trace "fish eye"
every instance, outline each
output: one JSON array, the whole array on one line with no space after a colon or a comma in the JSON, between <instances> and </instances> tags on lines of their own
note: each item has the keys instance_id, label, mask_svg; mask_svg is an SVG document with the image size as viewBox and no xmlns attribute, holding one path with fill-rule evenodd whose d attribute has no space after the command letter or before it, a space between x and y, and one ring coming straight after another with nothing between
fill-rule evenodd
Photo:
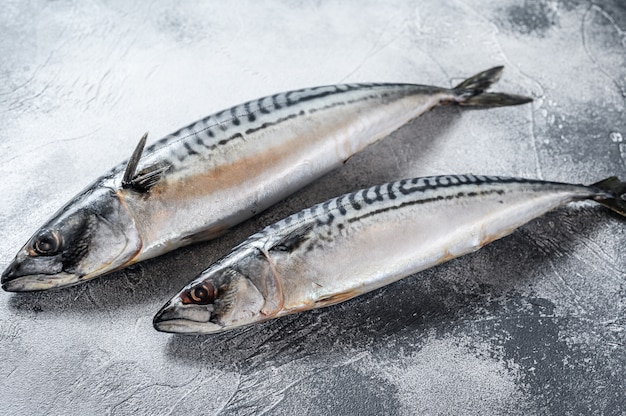
<instances>
[{"instance_id":1,"label":"fish eye","mask_svg":"<svg viewBox=\"0 0 626 416\"><path fill-rule=\"evenodd\" d=\"M41 255L51 255L56 254L60 250L61 246L61 240L60 236L58 232L54 230L45 230L37 236L33 244L33 248L35 253Z\"/></svg>"},{"instance_id":2,"label":"fish eye","mask_svg":"<svg viewBox=\"0 0 626 416\"><path fill-rule=\"evenodd\" d=\"M217 295L217 291L215 287L209 282L202 282L186 291L186 298L187 299L183 298L183 303L192 303L202 305L206 305L212 303Z\"/></svg>"}]
</instances>

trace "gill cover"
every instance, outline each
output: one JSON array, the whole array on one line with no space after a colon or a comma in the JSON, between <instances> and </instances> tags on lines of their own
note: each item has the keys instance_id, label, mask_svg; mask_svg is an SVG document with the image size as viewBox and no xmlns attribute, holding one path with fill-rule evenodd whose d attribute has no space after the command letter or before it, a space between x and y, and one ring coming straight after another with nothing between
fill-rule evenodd
<instances>
[{"instance_id":1,"label":"gill cover","mask_svg":"<svg viewBox=\"0 0 626 416\"><path fill-rule=\"evenodd\" d=\"M31 237L2 275L1 280L3 289L7 291L26 291L41 290L72 285L127 265L141 248L141 242L132 216L113 189L103 186L95 186L83 192L71 201Z\"/></svg>"},{"instance_id":2,"label":"gill cover","mask_svg":"<svg viewBox=\"0 0 626 416\"><path fill-rule=\"evenodd\" d=\"M168 302L156 315L153 322L155 329L164 332L192 334L210 334L263 321L274 317L282 307L282 295L269 259L256 249L243 248L242 250L236 250L203 272Z\"/></svg>"}]
</instances>

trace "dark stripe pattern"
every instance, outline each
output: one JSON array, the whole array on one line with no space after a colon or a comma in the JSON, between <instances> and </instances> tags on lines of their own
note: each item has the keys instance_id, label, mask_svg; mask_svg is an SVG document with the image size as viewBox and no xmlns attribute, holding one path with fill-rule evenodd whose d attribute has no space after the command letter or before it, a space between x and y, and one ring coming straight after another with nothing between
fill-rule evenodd
<instances>
[{"instance_id":1,"label":"dark stripe pattern","mask_svg":"<svg viewBox=\"0 0 626 416\"><path fill-rule=\"evenodd\" d=\"M379 83L361 83L359 84L344 84L302 89L281 93L246 102L240 105L219 112L197 121L154 143L145 149L144 158L158 150L167 148L171 155L171 160L181 162L188 157L205 153L237 139L244 139L245 136L296 118L339 107L374 99L392 99L391 95L398 97L420 93L429 94L440 92L442 88L409 84ZM345 94L356 91L369 93L341 98ZM310 106L290 111L291 107L309 103ZM329 102L323 98L338 96L337 101ZM316 99L321 102L313 104Z\"/></svg>"},{"instance_id":2,"label":"dark stripe pattern","mask_svg":"<svg viewBox=\"0 0 626 416\"><path fill-rule=\"evenodd\" d=\"M306 234L312 230L311 223L317 226L329 226L336 222L337 229L343 229L347 225L375 215L413 205L460 198L469 198L493 194L503 195L507 188L493 185L528 184L558 187L562 190L564 186L576 186L559 183L520 178L466 175L448 175L444 176L426 177L401 180L360 190L334 198L297 213L266 228L253 236L240 246L248 244L257 247L265 247L280 239L284 233L292 234L300 227Z\"/></svg>"}]
</instances>

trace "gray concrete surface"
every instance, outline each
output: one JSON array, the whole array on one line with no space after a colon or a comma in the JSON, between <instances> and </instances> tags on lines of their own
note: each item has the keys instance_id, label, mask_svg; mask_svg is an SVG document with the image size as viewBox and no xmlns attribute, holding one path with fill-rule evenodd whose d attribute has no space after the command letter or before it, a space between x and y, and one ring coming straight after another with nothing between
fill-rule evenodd
<instances>
[{"instance_id":1,"label":"gray concrete surface","mask_svg":"<svg viewBox=\"0 0 626 416\"><path fill-rule=\"evenodd\" d=\"M626 7L623 1L547 0L316 1L262 2L131 2L9 1L0 9L0 268L4 268L33 232L68 199L109 168L129 156L142 133L149 129L152 141L210 113L252 98L294 88L341 82L382 81L452 85L464 77L498 64L507 66L499 90L533 95L535 103L523 107L478 111L443 108L432 111L349 161L346 165L217 240L177 251L81 286L51 292L27 294L0 293L0 414L373 414L624 414L626 399L626 258L626 222L592 204L575 205L553 212L480 251L335 307L293 316L217 336L173 336L153 331L151 320L158 308L195 274L259 228L307 206L347 191L403 177L462 172L524 176L587 183L615 174L626 179Z\"/></svg>"}]
</instances>

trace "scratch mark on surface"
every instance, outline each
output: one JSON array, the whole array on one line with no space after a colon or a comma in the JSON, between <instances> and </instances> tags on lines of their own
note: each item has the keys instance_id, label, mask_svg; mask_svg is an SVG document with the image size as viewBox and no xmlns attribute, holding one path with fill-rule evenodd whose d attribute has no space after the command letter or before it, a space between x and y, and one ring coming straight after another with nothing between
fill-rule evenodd
<instances>
[{"instance_id":1,"label":"scratch mark on surface","mask_svg":"<svg viewBox=\"0 0 626 416\"><path fill-rule=\"evenodd\" d=\"M242 377L240 374L239 377L237 381L237 385L234 390L233 392L224 403L214 414L218 415L224 411L230 404L233 400L240 389L242 384Z\"/></svg>"},{"instance_id":2,"label":"scratch mark on surface","mask_svg":"<svg viewBox=\"0 0 626 416\"><path fill-rule=\"evenodd\" d=\"M338 83L343 83L347 79L354 74L364 66L366 62L386 48L394 42L405 32L406 28L406 20L402 18L401 30L396 34L387 42L379 46L381 40L386 33L389 27L392 23L396 21L396 15L385 24L369 51L365 55L361 61L357 64L355 68L346 75L339 80Z\"/></svg>"},{"instance_id":3,"label":"scratch mark on surface","mask_svg":"<svg viewBox=\"0 0 626 416\"><path fill-rule=\"evenodd\" d=\"M133 392L128 396L110 407L110 414L114 414L116 413L116 409L133 398L140 390L141 389L137 389L137 390Z\"/></svg>"},{"instance_id":4,"label":"scratch mark on surface","mask_svg":"<svg viewBox=\"0 0 626 416\"><path fill-rule=\"evenodd\" d=\"M84 294L87 289L87 286L83 286L78 292L74 298L73 300L74 302L78 300L76 299L82 298Z\"/></svg>"},{"instance_id":5,"label":"scratch mark on surface","mask_svg":"<svg viewBox=\"0 0 626 416\"><path fill-rule=\"evenodd\" d=\"M139 335L141 326L141 323L142 317L138 317L135 319L135 323L133 331L134 331L135 336Z\"/></svg>"},{"instance_id":6,"label":"scratch mark on surface","mask_svg":"<svg viewBox=\"0 0 626 416\"><path fill-rule=\"evenodd\" d=\"M598 4L596 3L592 3L592 7L600 11L600 12L611 24L614 28L622 37L626 37L626 32L620 27L612 16Z\"/></svg>"},{"instance_id":7,"label":"scratch mark on surface","mask_svg":"<svg viewBox=\"0 0 626 416\"><path fill-rule=\"evenodd\" d=\"M545 96L545 90L541 84L541 83L521 69L514 63L510 59L499 41L498 41L497 37L501 32L495 23L487 19L484 14L480 13L471 6L462 0L457 0L477 17L488 25L492 29L491 34L492 39L506 64L505 66L513 68L519 74L524 78L528 80L538 88L539 92L539 98L543 99ZM536 175L538 179L543 179L543 175L537 145L537 139L535 129L536 124L533 105L527 107L530 115L531 127L531 148L534 154ZM539 109L540 105L536 107Z\"/></svg>"},{"instance_id":8,"label":"scratch mark on surface","mask_svg":"<svg viewBox=\"0 0 626 416\"><path fill-rule=\"evenodd\" d=\"M310 372L303 376L295 380L276 392L270 393L273 396L278 396L278 400L273 403L258 414L260 415L264 415L271 411L284 400L284 394L294 387L306 380L318 375L323 372L327 371L327 367L322 367L314 371ZM369 354L364 351L342 362L331 365L332 369L348 366L363 359Z\"/></svg>"},{"instance_id":9,"label":"scratch mark on surface","mask_svg":"<svg viewBox=\"0 0 626 416\"><path fill-rule=\"evenodd\" d=\"M51 51L45 61L34 69L30 77L25 81L17 86L12 88L11 91L4 92L0 92L0 96L13 94L33 81L36 77L39 72L48 65L51 60L53 56L55 51Z\"/></svg>"},{"instance_id":10,"label":"scratch mark on surface","mask_svg":"<svg viewBox=\"0 0 626 416\"><path fill-rule=\"evenodd\" d=\"M20 326L15 322L9 322L5 323L3 322L0 327L0 341L4 340L8 340L10 342L17 340L21 330Z\"/></svg>"},{"instance_id":11,"label":"scratch mark on surface","mask_svg":"<svg viewBox=\"0 0 626 416\"><path fill-rule=\"evenodd\" d=\"M85 104L85 110L88 110L92 102L93 102L100 96L102 87L106 79L111 73L111 68L108 68L100 79L97 83L96 90L93 96L86 101Z\"/></svg>"},{"instance_id":12,"label":"scratch mark on surface","mask_svg":"<svg viewBox=\"0 0 626 416\"><path fill-rule=\"evenodd\" d=\"M599 260L598 262L587 262L585 257L575 255L577 260L587 264L595 270L602 272L606 276L618 283L623 282L626 275L626 269L619 268L620 258L618 257L613 257L602 248L594 239L583 237L579 238L579 244L586 248L589 252ZM614 271L615 276L611 275L606 271Z\"/></svg>"},{"instance_id":13,"label":"scratch mark on surface","mask_svg":"<svg viewBox=\"0 0 626 416\"><path fill-rule=\"evenodd\" d=\"M546 315L521 315L497 316L492 316L482 317L474 319L464 319L460 320L461 322L478 323L495 321L498 322L504 322L526 320L548 320L548 321L556 319L576 319L582 321L592 321L588 319L583 319L577 316L568 316Z\"/></svg>"},{"instance_id":14,"label":"scratch mark on surface","mask_svg":"<svg viewBox=\"0 0 626 416\"><path fill-rule=\"evenodd\" d=\"M537 136L535 131L536 127L535 113L531 106L529 106L529 110L531 123L530 129L531 139L531 143L530 141L532 151L534 155L535 162L536 174L537 178L542 179L544 178L542 172L539 154L537 144Z\"/></svg>"},{"instance_id":15,"label":"scratch mark on surface","mask_svg":"<svg viewBox=\"0 0 626 416\"><path fill-rule=\"evenodd\" d=\"M27 150L23 153L18 154L8 159L0 161L0 164L4 164L10 162L15 159L22 157L28 157L32 156L32 153L45 147L59 143L73 141L82 139L88 137L102 129L100 127L86 134L79 136L69 138L61 139L57 139L52 141L46 142L40 145L33 148Z\"/></svg>"},{"instance_id":16,"label":"scratch mark on surface","mask_svg":"<svg viewBox=\"0 0 626 416\"><path fill-rule=\"evenodd\" d=\"M167 416L174 414L175 411L178 405L187 397L192 393L200 388L206 384L210 381L214 380L217 376L213 376L201 382L200 384L189 389L181 395L181 396L172 406L170 410L167 414ZM193 379L197 378L200 373L198 373L198 375ZM190 381L189 385L192 382Z\"/></svg>"},{"instance_id":17,"label":"scratch mark on surface","mask_svg":"<svg viewBox=\"0 0 626 416\"><path fill-rule=\"evenodd\" d=\"M0 96L9 95L15 93L20 89L32 82L35 77L35 72L33 72L29 78L22 83L17 85L17 86L11 88L11 90L4 92L0 92Z\"/></svg>"},{"instance_id":18,"label":"scratch mark on surface","mask_svg":"<svg viewBox=\"0 0 626 416\"><path fill-rule=\"evenodd\" d=\"M591 13L596 12L603 16L608 22L612 24L613 28L617 30L619 34L623 36L623 33L612 17L596 4L592 4L583 15L581 23L581 36L583 48L586 54L598 70L608 79L609 79L618 91L622 99L626 104L626 91L621 87L619 83L598 61L589 48L588 41L585 28L588 26L588 20Z\"/></svg>"},{"instance_id":19,"label":"scratch mark on surface","mask_svg":"<svg viewBox=\"0 0 626 416\"><path fill-rule=\"evenodd\" d=\"M273 330L275 331L270 331L270 334L262 339L260 343L258 343L255 347L255 351L249 355L244 358L247 360L253 358L256 354L256 352L269 343L274 337L274 336L280 332L280 330Z\"/></svg>"},{"instance_id":20,"label":"scratch mark on surface","mask_svg":"<svg viewBox=\"0 0 626 416\"><path fill-rule=\"evenodd\" d=\"M19 367L17 366L16 366L7 374L6 379L10 378L12 374L14 374Z\"/></svg>"},{"instance_id":21,"label":"scratch mark on surface","mask_svg":"<svg viewBox=\"0 0 626 416\"><path fill-rule=\"evenodd\" d=\"M89 285L86 292L87 298L95 305L98 310L101 310L105 312L109 321L113 321L114 319L110 310L104 305L99 302L98 303L92 293L92 287L94 286Z\"/></svg>"},{"instance_id":22,"label":"scratch mark on surface","mask_svg":"<svg viewBox=\"0 0 626 416\"><path fill-rule=\"evenodd\" d=\"M200 371L196 375L184 383L178 384L161 383L157 382L148 384L141 386L133 386L133 391L129 393L129 396L117 402L111 406L110 411L111 414L114 414L116 409L136 396L142 392L154 387L164 387L172 389L176 389L181 388L187 386L195 381L199 377ZM192 389L192 391L199 387L198 385Z\"/></svg>"},{"instance_id":23,"label":"scratch mark on surface","mask_svg":"<svg viewBox=\"0 0 626 416\"><path fill-rule=\"evenodd\" d=\"M47 82L40 91L33 95L28 97L22 97L17 100L11 105L10 105L8 109L9 111L13 111L19 108L24 107L24 103L28 102L33 101L43 95L50 87L50 82Z\"/></svg>"},{"instance_id":24,"label":"scratch mark on surface","mask_svg":"<svg viewBox=\"0 0 626 416\"><path fill-rule=\"evenodd\" d=\"M555 265L553 260L549 259L548 262L552 270L554 275L560 280L565 287L572 295L574 302L579 310L587 314L588 311L581 305L580 300L580 296L563 277L559 272Z\"/></svg>"},{"instance_id":25,"label":"scratch mark on surface","mask_svg":"<svg viewBox=\"0 0 626 416\"><path fill-rule=\"evenodd\" d=\"M155 65L148 71L145 77L145 80L149 80L161 67L161 65Z\"/></svg>"},{"instance_id":26,"label":"scratch mark on surface","mask_svg":"<svg viewBox=\"0 0 626 416\"><path fill-rule=\"evenodd\" d=\"M398 153L396 149L397 146L391 141L383 141L384 145L393 155L393 156L392 160L395 162L396 168L399 172L401 169L401 157ZM404 161L404 158L402 158L402 161ZM404 151L403 154L405 154Z\"/></svg>"}]
</instances>

